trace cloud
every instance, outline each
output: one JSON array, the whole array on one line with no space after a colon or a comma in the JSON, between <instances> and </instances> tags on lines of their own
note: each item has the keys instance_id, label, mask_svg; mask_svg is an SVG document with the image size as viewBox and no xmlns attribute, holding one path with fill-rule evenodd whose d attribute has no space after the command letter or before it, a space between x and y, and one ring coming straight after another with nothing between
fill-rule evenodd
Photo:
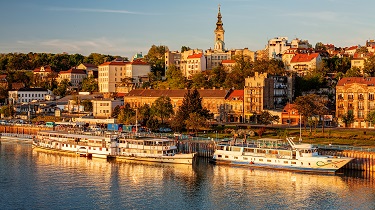
<instances>
[{"instance_id":1,"label":"cloud","mask_svg":"<svg viewBox=\"0 0 375 210\"><path fill-rule=\"evenodd\" d=\"M136 12L125 10L120 10L102 9L84 8L71 8L53 7L49 7L51 8L47 8L47 10L56 11L64 11L81 12L85 12L102 13L114 13L125 14L142 15L156 15L158 14L148 13Z\"/></svg>"}]
</instances>

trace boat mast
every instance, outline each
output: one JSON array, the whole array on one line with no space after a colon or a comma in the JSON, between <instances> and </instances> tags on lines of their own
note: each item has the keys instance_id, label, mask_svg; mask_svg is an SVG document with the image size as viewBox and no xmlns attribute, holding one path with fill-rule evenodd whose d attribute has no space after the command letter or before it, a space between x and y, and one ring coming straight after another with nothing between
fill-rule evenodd
<instances>
[{"instance_id":1,"label":"boat mast","mask_svg":"<svg viewBox=\"0 0 375 210\"><path fill-rule=\"evenodd\" d=\"M138 126L137 115L138 109L136 109L136 123L135 121L136 125L135 124L136 128L135 133L139 132L138 131Z\"/></svg>"},{"instance_id":2,"label":"boat mast","mask_svg":"<svg viewBox=\"0 0 375 210\"><path fill-rule=\"evenodd\" d=\"M302 117L301 119L301 113L300 115L300 121L299 126L300 124L300 130L299 134L300 134L299 138L299 142L302 142L301 132L302 126L301 128L302 122L301 121Z\"/></svg>"}]
</instances>

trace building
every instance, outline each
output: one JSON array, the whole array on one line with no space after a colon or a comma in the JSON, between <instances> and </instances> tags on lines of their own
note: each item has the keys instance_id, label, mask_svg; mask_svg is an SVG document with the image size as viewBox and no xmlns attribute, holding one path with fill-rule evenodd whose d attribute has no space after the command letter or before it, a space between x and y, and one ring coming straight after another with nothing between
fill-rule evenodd
<instances>
[{"instance_id":1,"label":"building","mask_svg":"<svg viewBox=\"0 0 375 210\"><path fill-rule=\"evenodd\" d=\"M76 69L81 69L85 71L87 75L87 77L93 76L92 77L97 79L98 77L98 67L96 65L88 63L82 63L76 67L78 68Z\"/></svg>"},{"instance_id":2,"label":"building","mask_svg":"<svg viewBox=\"0 0 375 210\"><path fill-rule=\"evenodd\" d=\"M256 116L265 110L274 109L274 80L268 77L267 73L260 74L257 72L255 72L255 76L251 77L245 78L244 97L244 110L245 122L248 123L256 120Z\"/></svg>"},{"instance_id":3,"label":"building","mask_svg":"<svg viewBox=\"0 0 375 210\"><path fill-rule=\"evenodd\" d=\"M66 80L70 82L73 89L79 89L82 83L83 79L87 78L87 75L84 70L72 68L66 71L60 71L58 75L58 80L57 78L58 83L60 83L64 80Z\"/></svg>"},{"instance_id":4,"label":"building","mask_svg":"<svg viewBox=\"0 0 375 210\"><path fill-rule=\"evenodd\" d=\"M323 64L322 59L319 53L310 53L306 54L297 54L291 59L290 64L290 71L294 72L301 76L305 75L310 71L314 70L321 69Z\"/></svg>"},{"instance_id":5,"label":"building","mask_svg":"<svg viewBox=\"0 0 375 210\"><path fill-rule=\"evenodd\" d=\"M43 101L45 100L45 96L52 93L51 91L43 88L21 88L17 90L10 90L8 96L9 94L8 98L9 102L13 104L22 103L27 103L35 101Z\"/></svg>"},{"instance_id":6,"label":"building","mask_svg":"<svg viewBox=\"0 0 375 210\"><path fill-rule=\"evenodd\" d=\"M53 67L46 65L48 66L44 66L37 68L34 69L33 72L34 77L41 79L46 78L51 74L53 74L55 71L51 68Z\"/></svg>"},{"instance_id":7,"label":"building","mask_svg":"<svg viewBox=\"0 0 375 210\"><path fill-rule=\"evenodd\" d=\"M140 86L143 78L148 76L151 71L151 66L143 61L138 59L130 62L128 61L118 61L106 62L98 66L98 80L99 92L106 93L104 92L110 93L117 92L116 88L122 84L124 78L130 79L132 83L135 83L134 87Z\"/></svg>"},{"instance_id":8,"label":"building","mask_svg":"<svg viewBox=\"0 0 375 210\"><path fill-rule=\"evenodd\" d=\"M165 96L170 98L173 106L175 113L181 105L185 95L190 90L184 89L177 89L173 90L167 89L136 89L131 91L124 96L124 103L129 103L132 108L140 107L146 104L150 106L161 96ZM225 120L227 116L225 112L225 100L227 96L230 91L221 89L200 89L198 91L202 100L202 106L208 109L210 112L214 114L214 119L220 122Z\"/></svg>"},{"instance_id":9,"label":"building","mask_svg":"<svg viewBox=\"0 0 375 210\"><path fill-rule=\"evenodd\" d=\"M344 78L338 81L336 88L336 117L338 118L338 122L340 126L346 126L342 120L342 116L346 115L349 110L353 112L354 118L354 124L348 125L349 127L362 128L375 127L368 122L366 122L366 117L368 113L375 110L375 77L347 77L349 78Z\"/></svg>"},{"instance_id":10,"label":"building","mask_svg":"<svg viewBox=\"0 0 375 210\"><path fill-rule=\"evenodd\" d=\"M222 66L225 67L223 68L227 70L227 72L231 72L236 63L236 61L234 60L223 60L222 62Z\"/></svg>"},{"instance_id":11,"label":"building","mask_svg":"<svg viewBox=\"0 0 375 210\"><path fill-rule=\"evenodd\" d=\"M5 89L9 88L8 87L7 75L6 74L2 74L1 76L0 74L0 87Z\"/></svg>"},{"instance_id":12,"label":"building","mask_svg":"<svg viewBox=\"0 0 375 210\"><path fill-rule=\"evenodd\" d=\"M201 73L201 72L206 70L206 59L202 52L198 54L195 54L188 56L187 61L187 71L186 77L189 79L191 79L194 74Z\"/></svg>"},{"instance_id":13,"label":"building","mask_svg":"<svg viewBox=\"0 0 375 210\"><path fill-rule=\"evenodd\" d=\"M300 116L298 110L297 110L295 105L293 104L288 103L283 109L281 115L281 119L280 117L281 124L285 124L293 126L298 125L299 125L300 121Z\"/></svg>"},{"instance_id":14,"label":"building","mask_svg":"<svg viewBox=\"0 0 375 210\"><path fill-rule=\"evenodd\" d=\"M91 101L93 105L93 116L97 118L111 118L113 111L114 110L116 106L122 106L124 105L124 101L123 100L109 99L99 98L101 99L92 99Z\"/></svg>"},{"instance_id":15,"label":"building","mask_svg":"<svg viewBox=\"0 0 375 210\"><path fill-rule=\"evenodd\" d=\"M244 90L234 90L230 92L228 96L225 100L224 112L225 112L223 121L226 122L236 122L240 123L243 122L243 118L244 114L243 112L244 102Z\"/></svg>"}]
</instances>

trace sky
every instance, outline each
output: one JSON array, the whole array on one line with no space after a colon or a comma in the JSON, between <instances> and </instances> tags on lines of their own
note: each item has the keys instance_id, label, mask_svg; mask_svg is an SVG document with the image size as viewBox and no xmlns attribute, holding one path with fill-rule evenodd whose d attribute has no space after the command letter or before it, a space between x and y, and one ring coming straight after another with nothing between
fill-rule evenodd
<instances>
[{"instance_id":1,"label":"sky","mask_svg":"<svg viewBox=\"0 0 375 210\"><path fill-rule=\"evenodd\" d=\"M171 50L180 50L182 45L192 48L204 49L214 48L214 33L217 19L218 7L220 3L223 24L225 31L225 48L230 49L248 48L254 51L264 49L268 40L275 37L286 36L290 41L295 38L306 40L314 46L318 42L343 47L358 45L365 45L367 39L375 39L375 0L192 0L186 1L174 0L64 0L0 0L0 53L8 53L19 52L23 53L34 52L81 54L86 56L93 52L97 53L132 57L135 53L142 52L145 56L152 45L165 45Z\"/></svg>"}]
</instances>

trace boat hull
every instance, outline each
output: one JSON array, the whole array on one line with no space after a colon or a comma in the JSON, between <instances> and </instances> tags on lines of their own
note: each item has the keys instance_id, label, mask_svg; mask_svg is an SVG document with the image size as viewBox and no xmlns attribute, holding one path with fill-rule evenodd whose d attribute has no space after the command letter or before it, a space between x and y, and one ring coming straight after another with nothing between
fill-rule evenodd
<instances>
[{"instance_id":1,"label":"boat hull","mask_svg":"<svg viewBox=\"0 0 375 210\"><path fill-rule=\"evenodd\" d=\"M143 156L130 155L128 156L124 155L120 155L116 156L116 160L119 161L137 161L150 162L165 163L184 164L192 164L193 162L194 154L177 154L173 156Z\"/></svg>"},{"instance_id":2,"label":"boat hull","mask_svg":"<svg viewBox=\"0 0 375 210\"><path fill-rule=\"evenodd\" d=\"M240 161L232 159L216 159L214 154L214 158L211 159L211 162L215 164L232 165L244 166L248 167L261 168L274 169L281 170L298 171L302 172L319 173L334 173L345 165L352 160L352 158L340 157L342 158L336 157L322 157L310 159L301 159L297 160L293 159L268 158L264 157L245 157L248 159L253 159L250 161Z\"/></svg>"}]
</instances>

